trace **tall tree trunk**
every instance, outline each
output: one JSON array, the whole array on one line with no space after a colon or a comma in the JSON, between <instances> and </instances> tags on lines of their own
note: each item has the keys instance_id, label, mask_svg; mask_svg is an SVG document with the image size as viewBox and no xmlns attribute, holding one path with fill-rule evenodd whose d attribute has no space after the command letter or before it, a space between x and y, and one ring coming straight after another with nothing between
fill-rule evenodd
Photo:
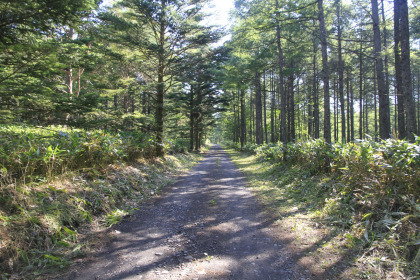
<instances>
[{"instance_id":1,"label":"tall tree trunk","mask_svg":"<svg viewBox=\"0 0 420 280\"><path fill-rule=\"evenodd\" d=\"M323 0L318 0L318 10L319 14L318 15L320 26L320 38L321 42L322 62L323 67L322 72L323 79L324 99L324 138L327 144L331 144L331 131L330 108L329 84L328 56L327 55L327 43L325 25L323 6Z\"/></svg>"},{"instance_id":2,"label":"tall tree trunk","mask_svg":"<svg viewBox=\"0 0 420 280\"><path fill-rule=\"evenodd\" d=\"M374 92L373 96L374 100L374 125L375 141L378 141L378 136L377 138L378 132L378 127L377 110L377 82L375 78L373 78L374 82Z\"/></svg>"},{"instance_id":3,"label":"tall tree trunk","mask_svg":"<svg viewBox=\"0 0 420 280\"><path fill-rule=\"evenodd\" d=\"M384 69L385 81L386 95L388 96L388 100L389 100L390 92L389 71L389 65L388 61L389 61L388 53L387 51L385 52L384 61ZM388 34L386 26L385 10L384 5L384 0L381 0L382 19L383 27L383 38L384 50L385 50L387 50L388 46ZM377 127L377 120L376 121L375 126L375 141L377 141L378 130ZM377 119L377 106L376 107L377 99L375 95L375 120L376 118Z\"/></svg>"},{"instance_id":4,"label":"tall tree trunk","mask_svg":"<svg viewBox=\"0 0 420 280\"><path fill-rule=\"evenodd\" d=\"M387 94L385 82L384 77L383 65L383 61L381 55L381 36L379 27L379 23L378 4L377 0L371 0L372 12L372 18L374 37L374 47L376 66L376 71L378 88L379 100L379 134L382 139L388 139L390 136L390 120L389 101L389 97Z\"/></svg>"},{"instance_id":5,"label":"tall tree trunk","mask_svg":"<svg viewBox=\"0 0 420 280\"><path fill-rule=\"evenodd\" d=\"M369 97L368 93L366 89L366 82L365 84L365 110L364 108L365 116L365 122L364 120L365 126L365 134L370 134L369 127L369 102L368 97Z\"/></svg>"},{"instance_id":6,"label":"tall tree trunk","mask_svg":"<svg viewBox=\"0 0 420 280\"><path fill-rule=\"evenodd\" d=\"M401 51L401 59L402 81L402 89L406 106L406 123L407 137L410 141L414 141L414 135L417 135L416 115L415 108L415 103L413 98L412 89L411 67L410 64L410 47L409 28L408 9L407 0L398 0L398 3L401 5L400 10L400 16L401 20L400 27Z\"/></svg>"},{"instance_id":7,"label":"tall tree trunk","mask_svg":"<svg viewBox=\"0 0 420 280\"><path fill-rule=\"evenodd\" d=\"M341 0L337 0L337 18L338 24L337 22L338 42L338 69L339 79L338 83L340 103L341 113L341 140L344 144L346 141L346 118L345 114L344 91L344 65L342 57L342 41L341 37L342 37L341 14Z\"/></svg>"},{"instance_id":8,"label":"tall tree trunk","mask_svg":"<svg viewBox=\"0 0 420 280\"><path fill-rule=\"evenodd\" d=\"M281 37L280 22L277 14L276 19L276 40L278 52L278 60L279 82L279 90L281 99L280 106L280 141L287 144L288 137L287 124L287 120L286 93L284 89L284 64L283 51L281 43ZM275 3L276 7L277 12L280 8L278 0ZM318 0L321 1L323 0Z\"/></svg>"},{"instance_id":9,"label":"tall tree trunk","mask_svg":"<svg viewBox=\"0 0 420 280\"><path fill-rule=\"evenodd\" d=\"M417 123L418 127L417 130L419 133L420 129L420 71L417 71Z\"/></svg>"},{"instance_id":10,"label":"tall tree trunk","mask_svg":"<svg viewBox=\"0 0 420 280\"><path fill-rule=\"evenodd\" d=\"M246 111L245 104L245 92L242 88L240 91L241 97L241 150L243 150L244 145L246 141L246 122L245 109Z\"/></svg>"},{"instance_id":11,"label":"tall tree trunk","mask_svg":"<svg viewBox=\"0 0 420 280\"><path fill-rule=\"evenodd\" d=\"M267 95L266 84L266 74L264 71L263 76L263 106L264 114L263 112L264 124L264 129L265 143L268 143L268 139L267 122L267 103L266 99Z\"/></svg>"},{"instance_id":12,"label":"tall tree trunk","mask_svg":"<svg viewBox=\"0 0 420 280\"><path fill-rule=\"evenodd\" d=\"M195 131L195 150L198 151L201 149L202 135L203 131L202 118L202 110L201 106L202 102L202 92L200 88L200 86L198 86L198 90L196 91L197 101L196 112Z\"/></svg>"},{"instance_id":13,"label":"tall tree trunk","mask_svg":"<svg viewBox=\"0 0 420 280\"><path fill-rule=\"evenodd\" d=\"M337 142L337 137L338 133L337 128L337 117L338 113L337 112L337 108L338 100L336 94L336 78L334 75L333 82L333 129L334 141Z\"/></svg>"},{"instance_id":14,"label":"tall tree trunk","mask_svg":"<svg viewBox=\"0 0 420 280\"><path fill-rule=\"evenodd\" d=\"M351 134L350 115L351 117L350 108L350 90L350 77L349 68L347 68L347 78L346 82L347 86L347 142L351 142Z\"/></svg>"},{"instance_id":15,"label":"tall tree trunk","mask_svg":"<svg viewBox=\"0 0 420 280\"><path fill-rule=\"evenodd\" d=\"M350 110L351 118L350 116L351 122L351 141L354 141L355 137L354 114L354 92L353 87L352 80L350 80L350 101L351 99L350 106Z\"/></svg>"},{"instance_id":16,"label":"tall tree trunk","mask_svg":"<svg viewBox=\"0 0 420 280\"><path fill-rule=\"evenodd\" d=\"M237 110L236 111L235 97L235 93L234 91L232 92L233 96L233 109L234 113L233 116L234 120L233 133L233 142L235 143L239 142L238 139L239 138L237 132L237 127L238 125L236 116Z\"/></svg>"},{"instance_id":17,"label":"tall tree trunk","mask_svg":"<svg viewBox=\"0 0 420 280\"><path fill-rule=\"evenodd\" d=\"M400 47L401 43L400 36L400 26L401 14L399 2L400 0L395 0L394 3L394 50L395 70L396 88L395 86L396 91L397 107L397 118L398 138L403 140L406 136L405 121L405 115L404 96L402 88L402 69Z\"/></svg>"},{"instance_id":18,"label":"tall tree trunk","mask_svg":"<svg viewBox=\"0 0 420 280\"><path fill-rule=\"evenodd\" d=\"M359 55L359 138L362 139L364 138L363 131L363 115L364 117L363 110L363 73L363 52L362 54L363 47L363 43L362 38L363 40L362 33L362 29L361 32L360 44Z\"/></svg>"},{"instance_id":19,"label":"tall tree trunk","mask_svg":"<svg viewBox=\"0 0 420 280\"><path fill-rule=\"evenodd\" d=\"M164 80L165 70L165 42L166 20L166 0L161 0L161 9L162 9L160 17L159 44L158 60L157 85L156 99L155 120L156 146L156 156L160 157L164 155L163 144L164 117L164 102L165 84Z\"/></svg>"},{"instance_id":20,"label":"tall tree trunk","mask_svg":"<svg viewBox=\"0 0 420 280\"><path fill-rule=\"evenodd\" d=\"M313 98L313 95L314 89L309 86L309 89L307 94L308 104L308 133L309 139L312 138L313 138L313 119L314 115L313 110L313 104L314 102L312 96Z\"/></svg>"},{"instance_id":21,"label":"tall tree trunk","mask_svg":"<svg viewBox=\"0 0 420 280\"><path fill-rule=\"evenodd\" d=\"M261 85L261 75L258 71L255 76L255 93L256 119L256 143L258 144L262 144L263 142L262 120L262 114Z\"/></svg>"},{"instance_id":22,"label":"tall tree trunk","mask_svg":"<svg viewBox=\"0 0 420 280\"><path fill-rule=\"evenodd\" d=\"M241 122L240 101L240 91L241 90L237 89L237 107L236 105L237 110L236 125L237 123L236 130L237 137L238 142L240 142L241 132Z\"/></svg>"},{"instance_id":23,"label":"tall tree trunk","mask_svg":"<svg viewBox=\"0 0 420 280\"><path fill-rule=\"evenodd\" d=\"M253 97L252 91L250 91L249 103L250 109L250 123L249 128L250 126L249 133L249 142L252 143L254 142L254 136L253 138L254 132L253 134L254 126L254 119L253 100L252 96Z\"/></svg>"},{"instance_id":24,"label":"tall tree trunk","mask_svg":"<svg viewBox=\"0 0 420 280\"><path fill-rule=\"evenodd\" d=\"M317 59L316 55L317 51L317 47L314 39L314 44L313 49L314 47L313 66L313 74L314 72L313 81L313 92L314 108L313 112L314 116L314 137L315 139L319 139L320 135L320 130L319 109L319 86L317 72L317 65L316 63Z\"/></svg>"},{"instance_id":25,"label":"tall tree trunk","mask_svg":"<svg viewBox=\"0 0 420 280\"><path fill-rule=\"evenodd\" d=\"M288 78L289 90L289 107L288 112L289 110L290 127L289 131L290 131L289 141L295 141L296 136L295 127L295 111L294 92L294 78L295 80L294 74L290 74ZM293 68L293 64L291 64L291 68Z\"/></svg>"},{"instance_id":26,"label":"tall tree trunk","mask_svg":"<svg viewBox=\"0 0 420 280\"><path fill-rule=\"evenodd\" d=\"M193 85L191 85L190 94L190 98L189 102L190 108L190 149L191 151L194 150L194 114L195 116L194 109L194 89Z\"/></svg>"},{"instance_id":27,"label":"tall tree trunk","mask_svg":"<svg viewBox=\"0 0 420 280\"><path fill-rule=\"evenodd\" d=\"M275 91L273 85L274 85L273 76L273 70L271 70L270 75L270 84L271 102L271 110L270 115L271 125L270 123L271 131L271 142L274 143L275 141L275 115L276 105L275 107L276 96Z\"/></svg>"}]
</instances>

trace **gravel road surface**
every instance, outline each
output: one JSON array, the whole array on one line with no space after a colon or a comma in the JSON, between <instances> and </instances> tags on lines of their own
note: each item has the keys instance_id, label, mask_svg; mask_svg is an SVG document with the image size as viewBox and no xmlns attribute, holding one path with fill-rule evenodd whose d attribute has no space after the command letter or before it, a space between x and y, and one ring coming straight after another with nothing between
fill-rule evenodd
<instances>
[{"instance_id":1,"label":"gravel road surface","mask_svg":"<svg viewBox=\"0 0 420 280\"><path fill-rule=\"evenodd\" d=\"M242 279L311 279L310 274L296 263L294 253L287 250L283 239L279 237L273 222L262 210L252 192L245 187L247 183L243 175L238 171L222 148L216 145L208 153L205 158L175 184L165 189L159 197L139 206L140 210L114 228L115 238L99 252L92 255L71 267L67 273L56 279L107 279Z\"/></svg>"}]
</instances>

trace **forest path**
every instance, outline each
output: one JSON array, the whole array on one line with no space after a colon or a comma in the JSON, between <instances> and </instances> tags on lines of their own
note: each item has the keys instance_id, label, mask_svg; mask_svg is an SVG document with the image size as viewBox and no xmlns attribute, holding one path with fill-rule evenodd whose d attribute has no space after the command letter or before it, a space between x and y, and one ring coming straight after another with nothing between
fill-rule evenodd
<instances>
[{"instance_id":1,"label":"forest path","mask_svg":"<svg viewBox=\"0 0 420 280\"><path fill-rule=\"evenodd\" d=\"M295 255L287 247L287 238L279 236L273 223L262 210L252 192L245 187L246 180L220 146L215 145L204 159L176 183L165 190L160 197L140 206L140 210L132 217L115 226L116 237L102 251L75 265L59 279L200 279L311 279L309 271L297 264Z\"/></svg>"}]
</instances>

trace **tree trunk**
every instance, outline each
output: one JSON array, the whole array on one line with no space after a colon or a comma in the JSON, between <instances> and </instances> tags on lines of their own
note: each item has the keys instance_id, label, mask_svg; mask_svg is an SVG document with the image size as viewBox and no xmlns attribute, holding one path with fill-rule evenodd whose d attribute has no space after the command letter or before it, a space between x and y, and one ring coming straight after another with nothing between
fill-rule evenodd
<instances>
[{"instance_id":1,"label":"tree trunk","mask_svg":"<svg viewBox=\"0 0 420 280\"><path fill-rule=\"evenodd\" d=\"M405 123L405 115L404 96L402 88L402 71L400 47L401 42L400 41L400 20L401 14L399 2L401 0L395 0L394 3L394 49L395 71L395 81L396 85L395 87L396 91L397 107L397 118L398 138L403 140L406 136Z\"/></svg>"},{"instance_id":2,"label":"tree trunk","mask_svg":"<svg viewBox=\"0 0 420 280\"><path fill-rule=\"evenodd\" d=\"M410 64L410 53L409 28L408 9L407 0L397 0L400 5L400 20L401 18L400 27L401 51L401 59L402 81L402 92L406 106L406 127L407 137L410 141L414 141L414 135L417 135L416 115L415 110L415 103L413 98L412 89L411 67Z\"/></svg>"},{"instance_id":3,"label":"tree trunk","mask_svg":"<svg viewBox=\"0 0 420 280\"><path fill-rule=\"evenodd\" d=\"M318 0L318 8L319 14L318 14L320 26L320 38L321 42L322 62L323 69L322 70L323 83L324 95L324 138L327 144L331 144L331 131L330 108L329 84L328 56L327 55L327 45L325 25L323 6L323 0Z\"/></svg>"},{"instance_id":4,"label":"tree trunk","mask_svg":"<svg viewBox=\"0 0 420 280\"><path fill-rule=\"evenodd\" d=\"M261 83L260 78L261 80L261 75L258 71L255 76L255 92L256 92L255 96L256 118L255 117L256 123L256 143L258 144L262 144L263 142L262 120L262 112L261 87Z\"/></svg>"},{"instance_id":5,"label":"tree trunk","mask_svg":"<svg viewBox=\"0 0 420 280\"><path fill-rule=\"evenodd\" d=\"M263 112L264 124L264 129L265 143L268 143L268 139L267 122L267 103L266 99L267 95L266 84L266 74L264 71L263 76L263 106L264 114Z\"/></svg>"},{"instance_id":6,"label":"tree trunk","mask_svg":"<svg viewBox=\"0 0 420 280\"><path fill-rule=\"evenodd\" d=\"M289 123L290 127L289 132L290 130L289 141L294 142L296 137L295 128L295 111L294 92L294 74L291 74L288 78L289 94L289 98L288 103L289 107L288 112L289 110ZM293 68L293 65L291 65L291 68Z\"/></svg>"},{"instance_id":7,"label":"tree trunk","mask_svg":"<svg viewBox=\"0 0 420 280\"><path fill-rule=\"evenodd\" d=\"M389 100L390 92L389 71L388 62L389 60L387 52L385 53L384 62L384 68L385 81L386 95L388 96L388 100ZM383 31L383 38L384 50L387 50L388 41L388 34L386 26L385 10L384 5L384 0L381 0ZM375 94L375 141L377 141L378 130L377 125L377 105L376 107L377 99Z\"/></svg>"},{"instance_id":8,"label":"tree trunk","mask_svg":"<svg viewBox=\"0 0 420 280\"><path fill-rule=\"evenodd\" d=\"M193 151L194 149L194 114L195 116L194 109L194 89L193 85L191 85L190 94L190 98L189 102L190 108L190 151Z\"/></svg>"},{"instance_id":9,"label":"tree trunk","mask_svg":"<svg viewBox=\"0 0 420 280\"><path fill-rule=\"evenodd\" d=\"M333 82L333 129L334 141L337 142L337 118L336 118L338 114L337 113L337 107L338 101L336 95L336 79L334 75Z\"/></svg>"},{"instance_id":10,"label":"tree trunk","mask_svg":"<svg viewBox=\"0 0 420 280\"><path fill-rule=\"evenodd\" d=\"M198 151L201 149L202 136L203 132L202 117L202 111L201 107L202 101L202 92L200 88L201 87L197 87L199 88L196 93L197 99L196 113L195 130L195 150Z\"/></svg>"},{"instance_id":11,"label":"tree trunk","mask_svg":"<svg viewBox=\"0 0 420 280\"><path fill-rule=\"evenodd\" d=\"M374 82L374 92L373 96L374 100L374 124L375 142L379 141L378 140L378 136L377 138L378 133L378 129L377 108L377 82L375 78L373 78Z\"/></svg>"},{"instance_id":12,"label":"tree trunk","mask_svg":"<svg viewBox=\"0 0 420 280\"><path fill-rule=\"evenodd\" d=\"M283 51L281 43L281 37L280 22L277 14L276 19L276 40L278 52L278 60L279 82L279 90L281 99L280 110L280 141L286 144L288 137L287 124L287 120L286 94L284 88L284 72L283 74L284 64ZM278 0L276 0L275 4L276 6L276 11L280 8ZM318 0L321 1L323 0Z\"/></svg>"},{"instance_id":13,"label":"tree trunk","mask_svg":"<svg viewBox=\"0 0 420 280\"><path fill-rule=\"evenodd\" d=\"M342 38L341 16L341 0L337 0L337 18L338 24L337 22L338 42L338 69L339 79L338 83L340 103L341 113L341 140L344 144L346 141L346 117L345 113L344 92L344 65L342 57L342 43L341 36Z\"/></svg>"},{"instance_id":14,"label":"tree trunk","mask_svg":"<svg viewBox=\"0 0 420 280\"><path fill-rule=\"evenodd\" d=\"M347 69L347 78L346 82L347 86L347 123L347 142L351 142L351 138L350 117L351 116L350 109L350 88L350 75L348 67Z\"/></svg>"},{"instance_id":15,"label":"tree trunk","mask_svg":"<svg viewBox=\"0 0 420 280\"><path fill-rule=\"evenodd\" d=\"M379 23L378 4L377 0L371 0L372 12L372 18L374 37L374 49L376 65L376 72L378 89L379 99L379 134L382 139L388 139L390 136L390 120L389 101L389 97L387 94L385 82L384 78L383 63L381 56L381 36L379 28Z\"/></svg>"},{"instance_id":16,"label":"tree trunk","mask_svg":"<svg viewBox=\"0 0 420 280\"><path fill-rule=\"evenodd\" d=\"M270 84L271 102L271 110L270 115L271 125L270 123L271 131L271 142L274 143L275 141L275 113L276 105L275 107L276 96L275 91L273 85L274 84L273 77L273 71L271 71L270 76Z\"/></svg>"},{"instance_id":17,"label":"tree trunk","mask_svg":"<svg viewBox=\"0 0 420 280\"><path fill-rule=\"evenodd\" d=\"M165 41L166 19L166 0L161 0L162 10L160 18L159 43L158 61L158 65L156 97L155 123L156 143L156 156L161 157L164 155L163 142L164 118L164 102L165 84L164 80L165 68Z\"/></svg>"},{"instance_id":18,"label":"tree trunk","mask_svg":"<svg viewBox=\"0 0 420 280\"><path fill-rule=\"evenodd\" d=\"M254 123L253 100L252 96L252 91L250 91L249 103L250 109L250 118L249 141L251 143L253 143L254 139L253 138Z\"/></svg>"},{"instance_id":19,"label":"tree trunk","mask_svg":"<svg viewBox=\"0 0 420 280\"><path fill-rule=\"evenodd\" d=\"M246 141L246 127L245 104L245 92L242 88L240 92L241 96L241 150L243 150L244 145Z\"/></svg>"},{"instance_id":20,"label":"tree trunk","mask_svg":"<svg viewBox=\"0 0 420 280\"><path fill-rule=\"evenodd\" d=\"M314 108L313 112L314 116L314 137L315 139L319 139L320 135L320 130L319 109L319 86L317 72L317 65L316 63L317 59L316 57L317 49L315 41L314 42L314 46L313 67L313 74L314 72L313 81L313 92Z\"/></svg>"},{"instance_id":21,"label":"tree trunk","mask_svg":"<svg viewBox=\"0 0 420 280\"><path fill-rule=\"evenodd\" d=\"M363 94L363 67L363 57L362 53L363 47L362 38L363 40L362 34L362 30L361 32L360 44L359 55L359 138L362 139L364 138L363 131Z\"/></svg>"}]
</instances>

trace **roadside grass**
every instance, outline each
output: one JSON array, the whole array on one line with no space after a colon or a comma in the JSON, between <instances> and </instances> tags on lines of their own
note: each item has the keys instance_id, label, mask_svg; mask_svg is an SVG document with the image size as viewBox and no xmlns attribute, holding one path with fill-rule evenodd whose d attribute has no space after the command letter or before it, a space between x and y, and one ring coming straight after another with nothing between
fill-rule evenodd
<instances>
[{"instance_id":1,"label":"roadside grass","mask_svg":"<svg viewBox=\"0 0 420 280\"><path fill-rule=\"evenodd\" d=\"M354 193L358 195L358 191L349 194L342 190L348 190L348 181L344 180L341 173L333 172L315 172L306 166L270 161L255 153L243 153L230 149L226 149L237 167L245 173L249 181L249 185L255 192L269 214L273 216L279 226L284 230L284 234L293 234L293 240L290 245L299 257L299 262L310 269L314 276L318 278L343 279L418 279L420 264L420 251L416 240L420 238L418 230L419 225L415 212L409 215L405 213L400 213L399 219L385 211L379 212L378 208L369 207L369 212L362 212L367 210L359 207L359 200L376 206L378 197L354 197ZM388 222L391 226L377 226ZM401 221L401 217L409 217Z\"/></svg>"},{"instance_id":2,"label":"roadside grass","mask_svg":"<svg viewBox=\"0 0 420 280\"><path fill-rule=\"evenodd\" d=\"M183 146L177 142L167 147L168 155L163 158L144 157L150 143L137 143L134 136L111 135L101 131L93 132L54 127L46 130L42 128L9 126L0 128L2 146L1 147L0 198L0 279L42 279L44 274L67 266L73 261L88 252L94 251L112 235L111 227L134 212L144 200L158 194L166 186L174 182L176 175L182 174L203 157L201 153L182 153Z\"/></svg>"}]
</instances>

